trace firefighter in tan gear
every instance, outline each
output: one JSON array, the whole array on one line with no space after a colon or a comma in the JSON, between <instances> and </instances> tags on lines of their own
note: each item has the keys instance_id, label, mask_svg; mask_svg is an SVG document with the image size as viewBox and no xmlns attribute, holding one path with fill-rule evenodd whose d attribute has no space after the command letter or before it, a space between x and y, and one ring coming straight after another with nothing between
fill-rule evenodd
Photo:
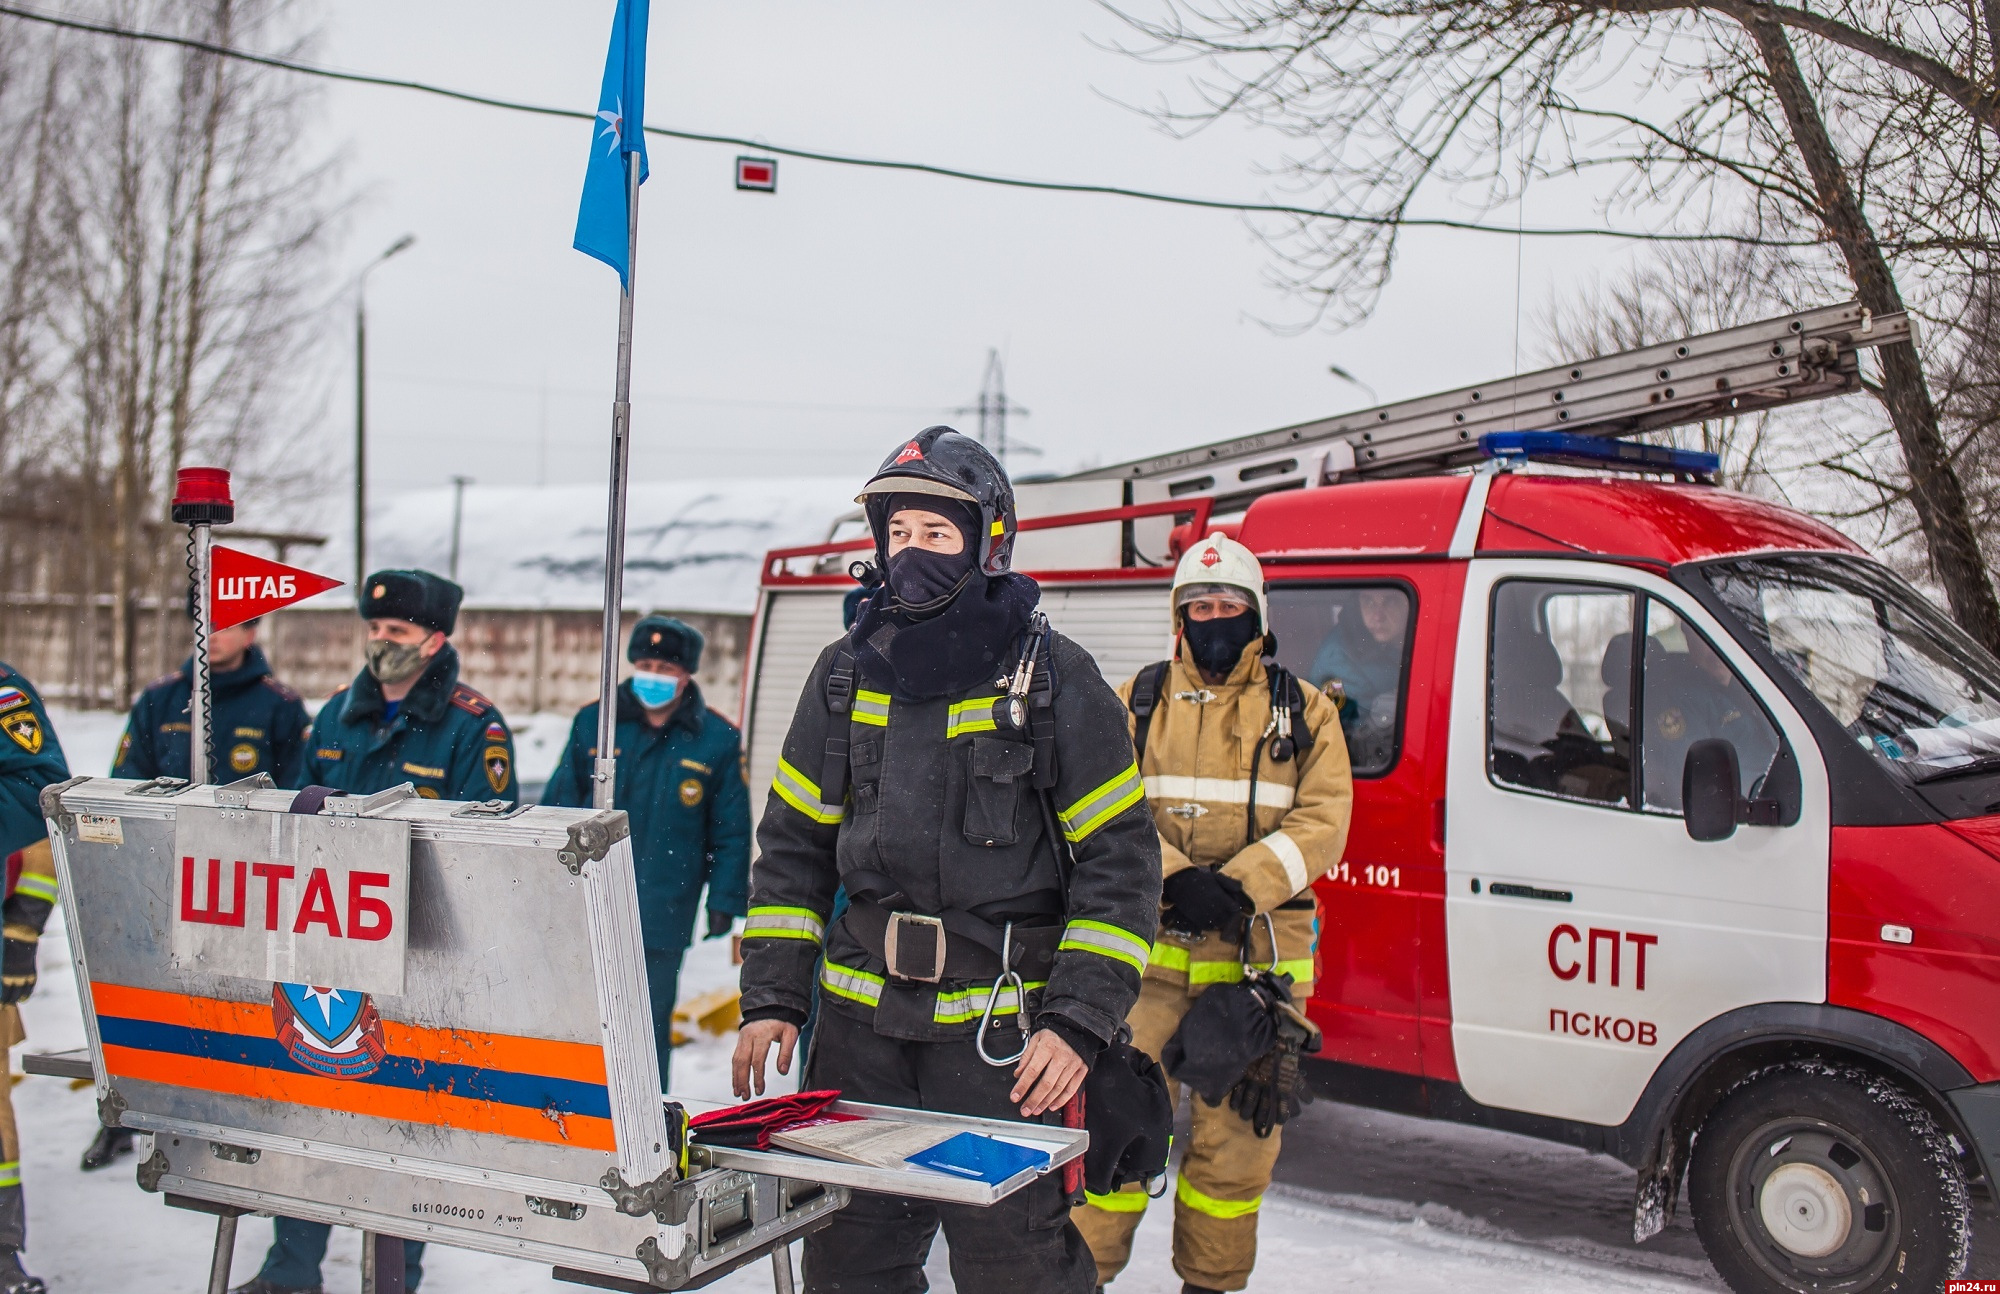
<instances>
[{"instance_id":1,"label":"firefighter in tan gear","mask_svg":"<svg viewBox=\"0 0 2000 1294\"><path fill-rule=\"evenodd\" d=\"M1209 988L1243 979L1245 961L1291 977L1295 1003L1310 996L1318 922L1312 883L1341 859L1353 803L1351 773L1337 709L1322 693L1266 666L1268 623L1261 566L1247 548L1218 533L1194 545L1179 564L1174 584L1175 658L1142 671L1120 689L1133 718L1145 790L1163 843L1162 927L1129 1020L1135 1045L1157 1059L1196 999ZM1279 1130L1267 1117L1262 1136L1244 1112L1192 1095L1192 1134L1175 1189L1174 1262L1187 1294L1244 1289L1255 1260L1257 1213L1280 1148ZM1096 1258L1100 1284L1110 1282L1125 1266L1149 1196L1136 1185L1111 1195L1092 1195L1073 1213Z\"/></svg>"}]
</instances>

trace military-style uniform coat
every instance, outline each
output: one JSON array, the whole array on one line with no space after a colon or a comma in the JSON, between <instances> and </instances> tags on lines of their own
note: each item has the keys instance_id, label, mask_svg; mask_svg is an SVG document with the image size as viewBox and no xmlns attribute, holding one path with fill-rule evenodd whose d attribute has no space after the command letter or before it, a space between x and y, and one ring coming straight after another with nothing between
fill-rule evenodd
<instances>
[{"instance_id":1,"label":"military-style uniform coat","mask_svg":"<svg viewBox=\"0 0 2000 1294\"><path fill-rule=\"evenodd\" d=\"M260 647L252 645L243 663L231 672L211 672L213 745L218 766L211 775L219 783L268 772L279 788L303 786L307 735L311 720L298 694L275 678ZM191 731L189 717L193 665L191 659L175 671L149 684L136 701L110 775L143 779L165 776L187 779L191 766Z\"/></svg>"},{"instance_id":2,"label":"military-style uniform coat","mask_svg":"<svg viewBox=\"0 0 2000 1294\"><path fill-rule=\"evenodd\" d=\"M384 721L385 706L379 682L364 668L353 684L330 697L315 719L308 741L307 782L365 795L410 781L423 797L473 801L518 798L511 734L495 703L458 681L459 655L447 642L401 704L392 720Z\"/></svg>"},{"instance_id":3,"label":"military-style uniform coat","mask_svg":"<svg viewBox=\"0 0 2000 1294\"><path fill-rule=\"evenodd\" d=\"M1343 857L1352 804L1352 773L1337 709L1318 689L1302 685L1305 725L1315 738L1310 748L1281 763L1271 758L1266 730L1271 724L1270 686L1257 644L1249 646L1224 684L1206 685L1189 661L1173 660L1154 710L1142 765L1144 787L1162 842L1164 875L1195 865L1216 866L1243 885L1257 912L1270 914L1277 934L1279 970L1293 976L1298 1001L1310 992L1317 922L1311 884ZM1205 984L1241 979L1242 949L1216 931L1192 939L1162 929L1145 975L1199 991ZM1272 952L1258 919L1250 952L1258 965L1266 964ZM1255 829L1246 821L1254 754L1261 740L1266 748L1256 764ZM1128 701L1136 679L1126 681L1119 694Z\"/></svg>"},{"instance_id":4,"label":"military-style uniform coat","mask_svg":"<svg viewBox=\"0 0 2000 1294\"><path fill-rule=\"evenodd\" d=\"M890 980L884 962L847 929L850 916L826 929L836 887L858 869L886 875L907 899L899 908L923 914L980 909L997 922L1013 899L1027 912L1066 909L1058 950L1046 984L1029 981L1029 1019L1052 1012L1099 1040L1114 1037L1135 999L1156 926L1160 877L1158 836L1146 814L1124 710L1083 649L1059 634L1052 635L1054 743L1059 781L1051 793L1061 829L1074 844L1075 864L1064 904L1057 860L1030 777L1032 746L1004 735L994 717L1002 689L985 682L964 695L911 703L859 684L849 715L838 719L827 709L826 680L842 643L823 650L802 692L761 822L744 943L742 1008L804 1020L824 939L820 986L828 1008L872 1018L876 1034L918 1041L961 1039L974 1032L993 985L948 979L936 984ZM821 790L825 744L838 723L850 742L850 792L828 804ZM1009 989L994 1012L1018 1011Z\"/></svg>"},{"instance_id":5,"label":"military-style uniform coat","mask_svg":"<svg viewBox=\"0 0 2000 1294\"><path fill-rule=\"evenodd\" d=\"M47 832L39 803L41 788L70 777L61 745L49 723L43 704L33 686L10 666L0 662L0 800L0 858L46 838ZM47 897L52 902L55 894L51 883Z\"/></svg>"},{"instance_id":6,"label":"military-style uniform coat","mask_svg":"<svg viewBox=\"0 0 2000 1294\"><path fill-rule=\"evenodd\" d=\"M650 949L685 949L690 943L705 884L709 909L740 917L746 912L749 857L748 793L742 764L740 730L705 706L698 687L691 683L664 726L652 727L627 680L616 689L615 806L629 813L644 943ZM594 702L577 713L565 750L544 794L544 804L587 808L592 802L592 776L597 750L599 706Z\"/></svg>"}]
</instances>

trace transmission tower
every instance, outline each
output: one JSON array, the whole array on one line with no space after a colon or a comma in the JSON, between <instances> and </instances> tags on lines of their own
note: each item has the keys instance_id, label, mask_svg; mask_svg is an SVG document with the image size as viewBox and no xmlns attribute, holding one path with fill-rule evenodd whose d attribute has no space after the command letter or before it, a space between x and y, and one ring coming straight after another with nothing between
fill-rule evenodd
<instances>
[{"instance_id":1,"label":"transmission tower","mask_svg":"<svg viewBox=\"0 0 2000 1294\"><path fill-rule=\"evenodd\" d=\"M1004 466L1010 451L1038 456L1042 452L1038 447L1018 441L1010 446L1007 435L1007 420L1010 415L1025 417L1031 413L1028 409L1010 401L1006 394L1003 366L997 349L989 348L983 383L976 404L953 410L958 415L978 414L979 422L978 438Z\"/></svg>"}]
</instances>

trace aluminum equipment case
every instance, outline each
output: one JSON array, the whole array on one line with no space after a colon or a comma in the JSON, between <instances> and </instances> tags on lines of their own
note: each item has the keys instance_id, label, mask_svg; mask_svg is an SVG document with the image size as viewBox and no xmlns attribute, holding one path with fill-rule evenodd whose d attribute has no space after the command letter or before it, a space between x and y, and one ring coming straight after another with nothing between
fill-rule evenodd
<instances>
[{"instance_id":1,"label":"aluminum equipment case","mask_svg":"<svg viewBox=\"0 0 2000 1294\"><path fill-rule=\"evenodd\" d=\"M139 1184L232 1221L237 1212L281 1214L548 1263L565 1276L627 1289L696 1287L815 1227L847 1201L844 1188L735 1168L680 1169L658 1082L626 816L621 812L434 802L400 788L367 797L331 797L318 815L289 813L296 794L250 783L221 787L77 777L43 793L103 1121L154 1134Z\"/></svg>"}]
</instances>

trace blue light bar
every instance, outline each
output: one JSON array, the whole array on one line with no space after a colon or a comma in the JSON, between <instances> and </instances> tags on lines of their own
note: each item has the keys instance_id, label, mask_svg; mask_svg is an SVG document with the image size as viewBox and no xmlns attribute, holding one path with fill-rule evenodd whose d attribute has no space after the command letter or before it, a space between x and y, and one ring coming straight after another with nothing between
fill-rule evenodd
<instances>
[{"instance_id":1,"label":"blue light bar","mask_svg":"<svg viewBox=\"0 0 2000 1294\"><path fill-rule=\"evenodd\" d=\"M1487 458L1518 458L1587 468L1670 473L1709 478L1719 470L1720 462L1718 455L1700 451L1684 450L1609 438L1554 431L1503 431L1483 434L1478 441L1480 452Z\"/></svg>"}]
</instances>

